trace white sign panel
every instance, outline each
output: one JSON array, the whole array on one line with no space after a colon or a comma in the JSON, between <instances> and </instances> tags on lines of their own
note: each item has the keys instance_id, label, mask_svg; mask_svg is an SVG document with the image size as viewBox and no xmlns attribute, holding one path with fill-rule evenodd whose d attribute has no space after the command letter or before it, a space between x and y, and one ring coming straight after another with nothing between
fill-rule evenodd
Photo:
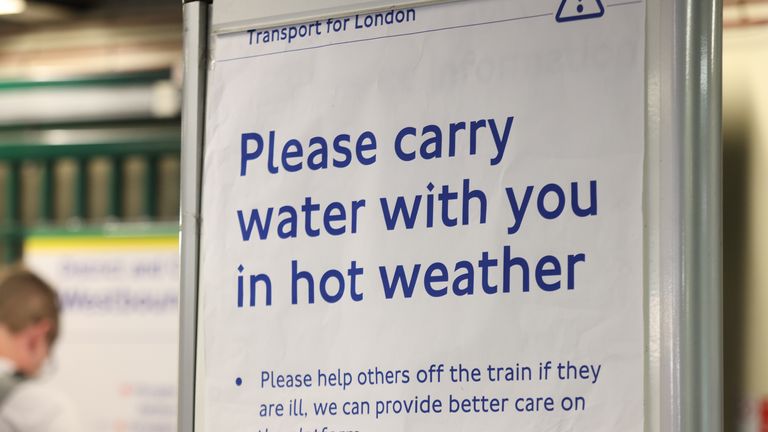
<instances>
[{"instance_id":1,"label":"white sign panel","mask_svg":"<svg viewBox=\"0 0 768 432\"><path fill-rule=\"evenodd\" d=\"M129 237L79 236L33 236L25 242L25 263L57 289L63 309L62 333L53 354L50 384L70 396L78 411L84 432L138 432L142 431L175 432L178 359L178 321L179 269L177 236L149 237Z\"/></svg>"},{"instance_id":2,"label":"white sign panel","mask_svg":"<svg viewBox=\"0 0 768 432\"><path fill-rule=\"evenodd\" d=\"M638 1L557 0L480 0L347 16L270 29L257 29L215 37L209 87L202 197L199 364L197 426L201 431L506 431L510 430L639 431L643 429L644 330L642 264L642 180L644 136L644 2Z\"/></svg>"}]
</instances>

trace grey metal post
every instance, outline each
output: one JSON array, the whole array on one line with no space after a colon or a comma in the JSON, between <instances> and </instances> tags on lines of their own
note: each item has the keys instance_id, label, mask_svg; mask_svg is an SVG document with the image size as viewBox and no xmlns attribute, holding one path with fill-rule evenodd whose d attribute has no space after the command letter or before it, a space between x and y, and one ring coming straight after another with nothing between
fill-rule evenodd
<instances>
[{"instance_id":1,"label":"grey metal post","mask_svg":"<svg viewBox=\"0 0 768 432\"><path fill-rule=\"evenodd\" d=\"M722 142L721 127L722 0L686 0L683 18L686 31L684 40L676 40L684 50L685 65L679 72L684 74L685 97L681 106L683 158L684 219L683 230L683 296L681 323L685 340L682 361L683 430L688 431L723 431L722 408L722 218L721 177Z\"/></svg>"},{"instance_id":2,"label":"grey metal post","mask_svg":"<svg viewBox=\"0 0 768 432\"><path fill-rule=\"evenodd\" d=\"M713 432L722 430L721 231L721 120L721 0L647 0L646 64L646 150L644 214L646 236L645 247L647 297L646 432Z\"/></svg>"},{"instance_id":3,"label":"grey metal post","mask_svg":"<svg viewBox=\"0 0 768 432\"><path fill-rule=\"evenodd\" d=\"M197 303L200 215L200 194L204 132L209 1L185 1L183 5L184 73L182 121L181 176L181 228L180 245L181 249L180 302L179 374L178 403L178 431L194 431L195 385L196 363Z\"/></svg>"}]
</instances>

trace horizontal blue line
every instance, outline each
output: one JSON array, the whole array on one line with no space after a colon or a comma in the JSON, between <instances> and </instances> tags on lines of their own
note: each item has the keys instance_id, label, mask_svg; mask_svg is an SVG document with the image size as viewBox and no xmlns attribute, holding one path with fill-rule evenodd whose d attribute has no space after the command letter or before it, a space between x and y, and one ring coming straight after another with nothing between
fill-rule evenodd
<instances>
[{"instance_id":1,"label":"horizontal blue line","mask_svg":"<svg viewBox=\"0 0 768 432\"><path fill-rule=\"evenodd\" d=\"M226 62L251 58L255 58L292 52L303 51L334 46L385 39L429 33L441 31L467 28L515 21L520 20L544 17L554 15L551 13L542 14L492 21L455 26L426 30L414 32L361 39L326 44L316 46L283 51L232 58L228 59L218 60L218 62Z\"/></svg>"},{"instance_id":2,"label":"horizontal blue line","mask_svg":"<svg viewBox=\"0 0 768 432\"><path fill-rule=\"evenodd\" d=\"M639 4L643 2L643 0L635 0L633 1L628 1L619 3L611 4L607 4L606 7L622 6L634 4Z\"/></svg>"}]
</instances>

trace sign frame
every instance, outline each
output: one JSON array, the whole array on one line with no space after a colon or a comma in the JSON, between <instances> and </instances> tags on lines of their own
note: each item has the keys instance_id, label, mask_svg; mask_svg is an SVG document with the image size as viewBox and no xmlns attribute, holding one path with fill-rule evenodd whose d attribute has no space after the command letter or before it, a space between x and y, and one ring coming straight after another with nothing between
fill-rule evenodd
<instances>
[{"instance_id":1,"label":"sign frame","mask_svg":"<svg viewBox=\"0 0 768 432\"><path fill-rule=\"evenodd\" d=\"M646 4L645 157L643 180L645 363L645 431L722 432L722 257L721 126L722 0L637 0ZM184 0L184 71L181 167L181 289L180 308L179 431L195 431L198 318L198 292L202 157L204 144L206 77L209 44L216 35L251 28L275 26L335 15L441 2L433 0L295 0L268 7L268 0L228 2L220 6L239 11L215 17L211 0Z\"/></svg>"}]
</instances>

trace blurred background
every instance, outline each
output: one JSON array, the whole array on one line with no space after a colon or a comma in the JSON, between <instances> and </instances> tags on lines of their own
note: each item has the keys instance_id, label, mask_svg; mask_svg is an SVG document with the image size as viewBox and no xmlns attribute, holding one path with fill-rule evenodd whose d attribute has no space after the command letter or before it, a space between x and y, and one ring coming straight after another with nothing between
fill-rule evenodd
<instances>
[{"instance_id":1,"label":"blurred background","mask_svg":"<svg viewBox=\"0 0 768 432\"><path fill-rule=\"evenodd\" d=\"M765 311L768 307L768 0L724 0L723 60L723 114L724 152L723 156L724 290L724 362L726 431L768 431L768 315Z\"/></svg>"},{"instance_id":2,"label":"blurred background","mask_svg":"<svg viewBox=\"0 0 768 432\"><path fill-rule=\"evenodd\" d=\"M182 33L181 2L174 0L0 0L0 258L7 264L22 260L58 287L66 310L64 332L47 379L70 395L79 408L87 431L175 431L176 345L178 290L178 234L181 58ZM724 193L724 334L726 431L768 431L768 314L763 311L768 305L768 158L768 0L725 0L723 45Z\"/></svg>"},{"instance_id":3,"label":"blurred background","mask_svg":"<svg viewBox=\"0 0 768 432\"><path fill-rule=\"evenodd\" d=\"M62 335L45 378L76 402L86 432L176 431L176 419L180 109L182 22L180 0L0 0L0 258L5 265L22 260L53 284L59 292L65 310Z\"/></svg>"}]
</instances>

